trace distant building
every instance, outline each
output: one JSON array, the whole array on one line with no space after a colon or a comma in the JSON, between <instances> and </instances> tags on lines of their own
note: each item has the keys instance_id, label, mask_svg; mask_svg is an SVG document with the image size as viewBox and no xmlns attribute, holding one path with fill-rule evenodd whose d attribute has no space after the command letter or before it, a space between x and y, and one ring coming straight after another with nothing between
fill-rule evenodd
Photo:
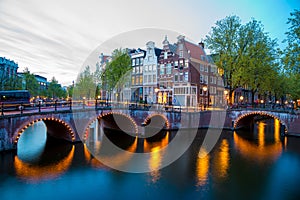
<instances>
[{"instance_id":1,"label":"distant building","mask_svg":"<svg viewBox=\"0 0 300 200\"><path fill-rule=\"evenodd\" d=\"M143 99L146 100L147 98L147 103L156 103L157 99L156 95L155 90L157 87L157 69L158 61L160 54L162 50L155 47L155 43L151 41L149 41L146 45L147 51L146 49L146 54L144 59L143 68Z\"/></svg>"},{"instance_id":2,"label":"distant building","mask_svg":"<svg viewBox=\"0 0 300 200\"><path fill-rule=\"evenodd\" d=\"M0 83L1 89L4 89L5 84L12 78L17 78L17 76L18 64L16 63L12 60L7 59L4 57L0 57L0 79L1 85Z\"/></svg>"},{"instance_id":3,"label":"distant building","mask_svg":"<svg viewBox=\"0 0 300 200\"><path fill-rule=\"evenodd\" d=\"M143 100L143 64L146 53L146 51L139 48L140 49L136 49L130 50L129 54L131 59L132 68L131 79L131 101L135 101L134 102Z\"/></svg>"},{"instance_id":4,"label":"distant building","mask_svg":"<svg viewBox=\"0 0 300 200\"><path fill-rule=\"evenodd\" d=\"M176 44L170 44L166 36L163 42L162 41L163 47L159 58L158 75L158 82L157 99L157 103L162 104L172 104L173 100L173 92L174 82L177 81L178 76L176 73L176 77L175 79L174 69L178 68L178 60L179 56L175 53L177 48Z\"/></svg>"},{"instance_id":5,"label":"distant building","mask_svg":"<svg viewBox=\"0 0 300 200\"><path fill-rule=\"evenodd\" d=\"M41 90L45 90L49 87L48 86L47 78L39 75L34 75L40 87L39 89Z\"/></svg>"},{"instance_id":6,"label":"distant building","mask_svg":"<svg viewBox=\"0 0 300 200\"><path fill-rule=\"evenodd\" d=\"M37 81L39 85L39 90L41 91L46 90L48 89L48 85L47 78L40 75L34 74L35 78ZM26 89L26 81L24 75L24 73L23 72L19 72L17 73L18 77L22 79L22 89Z\"/></svg>"}]
</instances>

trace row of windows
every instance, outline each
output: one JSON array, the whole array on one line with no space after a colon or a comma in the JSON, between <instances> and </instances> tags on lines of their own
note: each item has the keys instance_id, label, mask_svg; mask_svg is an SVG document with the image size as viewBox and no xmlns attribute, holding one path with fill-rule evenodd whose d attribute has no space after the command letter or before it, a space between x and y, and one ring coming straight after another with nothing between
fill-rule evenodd
<instances>
[{"instance_id":1,"label":"row of windows","mask_svg":"<svg viewBox=\"0 0 300 200\"><path fill-rule=\"evenodd\" d=\"M209 72L209 68L210 70L210 72L213 73L217 73L217 68L218 67L209 65L201 64L200 65L200 71L203 72Z\"/></svg>"},{"instance_id":2,"label":"row of windows","mask_svg":"<svg viewBox=\"0 0 300 200\"><path fill-rule=\"evenodd\" d=\"M174 88L174 94L196 94L197 92L197 91L196 87L180 87L178 88Z\"/></svg>"},{"instance_id":3,"label":"row of windows","mask_svg":"<svg viewBox=\"0 0 300 200\"><path fill-rule=\"evenodd\" d=\"M136 66L138 67L133 67L132 72L134 74L138 74L142 73L142 68L143 70L142 66Z\"/></svg>"},{"instance_id":4,"label":"row of windows","mask_svg":"<svg viewBox=\"0 0 300 200\"><path fill-rule=\"evenodd\" d=\"M149 72L153 71L151 72L156 72L156 65L148 65L144 66L144 71L146 72L150 71Z\"/></svg>"},{"instance_id":5,"label":"row of windows","mask_svg":"<svg viewBox=\"0 0 300 200\"><path fill-rule=\"evenodd\" d=\"M143 76L139 75L141 76L132 76L131 79L131 84L134 85L142 85L143 83Z\"/></svg>"},{"instance_id":6,"label":"row of windows","mask_svg":"<svg viewBox=\"0 0 300 200\"><path fill-rule=\"evenodd\" d=\"M144 83L156 83L157 82L156 77L156 75L144 75Z\"/></svg>"},{"instance_id":7,"label":"row of windows","mask_svg":"<svg viewBox=\"0 0 300 200\"><path fill-rule=\"evenodd\" d=\"M132 66L144 65L143 64L143 58L133 58L132 61Z\"/></svg>"},{"instance_id":8,"label":"row of windows","mask_svg":"<svg viewBox=\"0 0 300 200\"><path fill-rule=\"evenodd\" d=\"M189 81L189 73L188 72L184 72L184 73L175 74L174 77L174 82L184 82L182 81L187 82Z\"/></svg>"}]
</instances>

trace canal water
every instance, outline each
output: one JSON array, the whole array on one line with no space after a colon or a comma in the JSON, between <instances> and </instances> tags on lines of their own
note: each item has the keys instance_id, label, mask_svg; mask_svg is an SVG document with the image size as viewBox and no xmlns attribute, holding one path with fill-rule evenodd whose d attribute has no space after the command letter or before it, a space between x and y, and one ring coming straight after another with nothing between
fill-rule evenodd
<instances>
[{"instance_id":1,"label":"canal water","mask_svg":"<svg viewBox=\"0 0 300 200\"><path fill-rule=\"evenodd\" d=\"M105 131L108 138L121 148L130 152L154 152L146 164L151 171L147 173L128 173L109 168L98 160L95 156L90 154L86 144L78 143L74 145L47 137L45 125L40 121L25 131L19 140L17 152L0 152L0 199L24 199L28 200L41 199L146 199L300 199L300 138L292 137L280 137L280 126L278 121L268 120L256 122L252 130L234 132L230 131L222 131L217 143L212 150L205 156L199 156L200 147L207 133L206 129L198 130L197 134L191 145L179 159L164 168L160 169L164 155L155 150L165 147L176 136L176 132L160 132L156 137L146 140L139 140L113 132ZM128 162L127 157L123 156L110 157L115 162ZM106 141L102 140L102 144L94 141L94 147L99 148ZM184 133L189 136L189 130Z\"/></svg>"}]
</instances>

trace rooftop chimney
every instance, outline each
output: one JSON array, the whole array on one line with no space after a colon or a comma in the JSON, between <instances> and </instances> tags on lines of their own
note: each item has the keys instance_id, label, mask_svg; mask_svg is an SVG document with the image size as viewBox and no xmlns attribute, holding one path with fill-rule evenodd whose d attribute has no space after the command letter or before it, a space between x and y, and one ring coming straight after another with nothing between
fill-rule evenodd
<instances>
[{"instance_id":1,"label":"rooftop chimney","mask_svg":"<svg viewBox=\"0 0 300 200\"><path fill-rule=\"evenodd\" d=\"M200 47L201 46L204 50L204 42L202 41L198 43Z\"/></svg>"}]
</instances>

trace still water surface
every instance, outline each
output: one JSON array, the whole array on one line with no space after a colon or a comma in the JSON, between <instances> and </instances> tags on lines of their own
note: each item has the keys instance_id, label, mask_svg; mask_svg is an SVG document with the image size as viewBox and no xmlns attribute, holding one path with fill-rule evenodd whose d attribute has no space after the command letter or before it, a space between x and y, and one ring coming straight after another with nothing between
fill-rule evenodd
<instances>
[{"instance_id":1,"label":"still water surface","mask_svg":"<svg viewBox=\"0 0 300 200\"><path fill-rule=\"evenodd\" d=\"M85 144L79 143L74 145L46 137L46 126L42 123L37 123L25 132L20 139L17 152L6 152L0 154L0 199L26 199L30 200L39 199L140 199L283 199L300 199L300 138L292 137L281 137L279 131L279 121L262 121L257 123L251 131L241 131L237 132L223 131L214 149L204 157L198 158L199 151L207 130L199 130L193 143L183 155L177 160L163 169L159 169L164 155L155 150L167 145L177 133L170 132L161 133L160 137L152 140L144 140L142 144L133 138L118 140L118 134L111 134L110 139L128 151L135 152L141 151L146 152L154 152L147 163L152 172L146 173L126 173L111 169L101 163L90 154ZM115 162L121 162L123 158L117 158Z\"/></svg>"}]
</instances>

